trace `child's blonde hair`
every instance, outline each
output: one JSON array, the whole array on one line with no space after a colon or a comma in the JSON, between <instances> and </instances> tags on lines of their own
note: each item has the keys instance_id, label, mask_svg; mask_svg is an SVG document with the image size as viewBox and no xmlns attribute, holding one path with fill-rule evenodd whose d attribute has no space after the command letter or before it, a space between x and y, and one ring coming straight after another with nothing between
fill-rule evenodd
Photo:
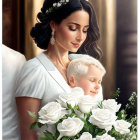
<instances>
[{"instance_id":1,"label":"child's blonde hair","mask_svg":"<svg viewBox=\"0 0 140 140\"><path fill-rule=\"evenodd\" d=\"M98 68L103 71L103 76L106 72L106 71L104 67L100 62L100 61L88 55L82 55L82 57L78 58L75 59L70 62L67 69L67 78L68 78L72 75L77 79L78 79L82 76L88 73L88 69L90 65L92 65Z\"/></svg>"}]
</instances>

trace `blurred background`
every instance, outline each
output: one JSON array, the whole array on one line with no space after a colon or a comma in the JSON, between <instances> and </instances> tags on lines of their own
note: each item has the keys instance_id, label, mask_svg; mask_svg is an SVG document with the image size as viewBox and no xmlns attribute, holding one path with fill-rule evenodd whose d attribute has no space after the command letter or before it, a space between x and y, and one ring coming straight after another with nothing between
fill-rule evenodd
<instances>
[{"instance_id":1,"label":"blurred background","mask_svg":"<svg viewBox=\"0 0 140 140\"><path fill-rule=\"evenodd\" d=\"M99 44L103 52L103 56L101 60L107 71L107 73L104 78L103 82L104 98L107 99L112 97L117 88L120 88L121 93L119 99L120 102L125 106L128 98L129 98L133 91L137 92L137 0L89 0L93 5L95 9L100 29L101 37L99 41ZM3 44L15 50L20 52L25 55L26 59L28 60L39 54L42 50L37 47L30 36L30 31L32 27L37 21L36 15L40 10L42 6L43 0L2 0L3 10L3 15L2 26L3 30L2 39Z\"/></svg>"}]
</instances>

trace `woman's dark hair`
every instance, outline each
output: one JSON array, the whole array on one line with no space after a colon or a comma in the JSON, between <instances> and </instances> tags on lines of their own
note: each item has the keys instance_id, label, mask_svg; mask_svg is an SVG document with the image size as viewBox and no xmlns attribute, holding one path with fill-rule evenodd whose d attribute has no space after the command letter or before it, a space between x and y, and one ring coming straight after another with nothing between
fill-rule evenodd
<instances>
[{"instance_id":1,"label":"woman's dark hair","mask_svg":"<svg viewBox=\"0 0 140 140\"><path fill-rule=\"evenodd\" d=\"M53 10L49 13L46 13L46 12L49 8L53 6L53 3L58 2L61 0L45 0L42 9L41 7L41 12L38 13L37 17L39 20L39 22L35 24L35 28L34 26L31 31L31 35L39 48L47 50L49 42L51 37L51 33L52 31L50 26L50 22L51 20L55 22L56 24L60 24L62 20L68 17L72 12L83 9L89 13L90 19L89 23L89 27L86 40L85 41L80 48L77 53L86 54L88 54L98 59L99 59L102 53L100 48L97 46L97 42L99 38L100 34L99 33L99 29L97 23L96 16L93 8L91 4L85 0L70 0L67 4L62 6L59 8Z\"/></svg>"}]
</instances>

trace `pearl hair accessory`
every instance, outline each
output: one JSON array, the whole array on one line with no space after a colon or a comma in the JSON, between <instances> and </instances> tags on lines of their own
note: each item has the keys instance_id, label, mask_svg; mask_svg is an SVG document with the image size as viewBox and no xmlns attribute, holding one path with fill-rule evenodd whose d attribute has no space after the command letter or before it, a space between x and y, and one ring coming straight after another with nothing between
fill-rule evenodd
<instances>
[{"instance_id":1,"label":"pearl hair accessory","mask_svg":"<svg viewBox=\"0 0 140 140\"><path fill-rule=\"evenodd\" d=\"M52 36L50 41L51 45L55 46L53 45L55 45L54 32L53 30L51 34Z\"/></svg>"}]
</instances>

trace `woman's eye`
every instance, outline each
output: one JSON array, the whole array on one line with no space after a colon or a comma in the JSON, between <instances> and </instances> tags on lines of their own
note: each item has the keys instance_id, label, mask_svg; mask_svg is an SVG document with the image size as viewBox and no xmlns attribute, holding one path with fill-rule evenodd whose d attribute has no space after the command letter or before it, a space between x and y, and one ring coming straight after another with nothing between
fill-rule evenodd
<instances>
[{"instance_id":1,"label":"woman's eye","mask_svg":"<svg viewBox=\"0 0 140 140\"><path fill-rule=\"evenodd\" d=\"M88 31L89 30L85 30L84 32L83 30L83 33L87 33Z\"/></svg>"},{"instance_id":2,"label":"woman's eye","mask_svg":"<svg viewBox=\"0 0 140 140\"><path fill-rule=\"evenodd\" d=\"M70 27L68 28L72 31L76 31L76 27Z\"/></svg>"},{"instance_id":3,"label":"woman's eye","mask_svg":"<svg viewBox=\"0 0 140 140\"><path fill-rule=\"evenodd\" d=\"M82 31L85 33L87 33L89 28L86 28Z\"/></svg>"}]
</instances>

